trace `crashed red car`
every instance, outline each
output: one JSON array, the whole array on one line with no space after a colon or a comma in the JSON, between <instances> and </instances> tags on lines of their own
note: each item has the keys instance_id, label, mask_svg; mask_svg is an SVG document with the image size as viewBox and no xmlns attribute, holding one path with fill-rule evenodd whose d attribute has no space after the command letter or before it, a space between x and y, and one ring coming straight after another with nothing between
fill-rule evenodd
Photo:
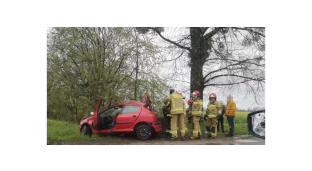
<instances>
[{"instance_id":1,"label":"crashed red car","mask_svg":"<svg viewBox=\"0 0 312 171\"><path fill-rule=\"evenodd\" d=\"M82 135L103 134L124 134L128 133L135 134L138 139L144 140L149 139L154 135L161 132L162 130L161 122L158 119L157 115L153 112L152 107L152 103L147 92L144 94L145 104L140 102L133 100L115 105L101 111L99 109L101 105L103 100L100 98L97 103L92 115L91 111L91 116L81 121L79 125L80 127L80 132Z\"/></svg>"}]
</instances>

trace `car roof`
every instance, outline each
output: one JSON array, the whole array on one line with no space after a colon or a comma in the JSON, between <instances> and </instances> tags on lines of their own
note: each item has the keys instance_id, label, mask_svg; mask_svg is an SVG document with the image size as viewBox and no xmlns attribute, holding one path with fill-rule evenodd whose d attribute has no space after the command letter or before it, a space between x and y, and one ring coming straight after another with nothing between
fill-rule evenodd
<instances>
[{"instance_id":1,"label":"car roof","mask_svg":"<svg viewBox=\"0 0 312 171\"><path fill-rule=\"evenodd\" d=\"M126 102L119 103L119 105L140 105L138 106L143 105L144 107L145 104L141 102L134 100L130 100Z\"/></svg>"}]
</instances>

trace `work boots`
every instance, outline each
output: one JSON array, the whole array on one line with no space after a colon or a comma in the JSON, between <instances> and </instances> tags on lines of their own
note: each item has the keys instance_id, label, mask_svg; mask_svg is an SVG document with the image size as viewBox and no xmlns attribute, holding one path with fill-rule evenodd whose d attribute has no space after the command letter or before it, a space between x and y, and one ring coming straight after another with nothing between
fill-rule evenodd
<instances>
[{"instance_id":1,"label":"work boots","mask_svg":"<svg viewBox=\"0 0 312 171\"><path fill-rule=\"evenodd\" d=\"M176 137L171 137L171 139L169 140L173 141L177 141L179 139Z\"/></svg>"},{"instance_id":2,"label":"work boots","mask_svg":"<svg viewBox=\"0 0 312 171\"><path fill-rule=\"evenodd\" d=\"M193 140L199 139L199 137L191 136L190 139Z\"/></svg>"}]
</instances>

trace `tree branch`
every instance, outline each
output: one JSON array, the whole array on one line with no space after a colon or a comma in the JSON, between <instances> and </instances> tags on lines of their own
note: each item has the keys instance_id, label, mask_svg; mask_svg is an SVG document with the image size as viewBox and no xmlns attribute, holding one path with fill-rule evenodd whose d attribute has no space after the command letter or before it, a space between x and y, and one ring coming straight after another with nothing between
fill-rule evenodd
<instances>
[{"instance_id":1,"label":"tree branch","mask_svg":"<svg viewBox=\"0 0 312 171\"><path fill-rule=\"evenodd\" d=\"M254 31L251 29L246 28L232 27L232 28L240 30L247 30L248 31L259 35L264 37L266 36L261 33Z\"/></svg>"},{"instance_id":2,"label":"tree branch","mask_svg":"<svg viewBox=\"0 0 312 171\"><path fill-rule=\"evenodd\" d=\"M265 79L263 78L255 78L243 76L238 75L234 74L220 74L222 75L218 75L210 78L204 81L204 83L207 83L212 80L219 77L229 76L233 77L237 77L247 79L251 81L262 81Z\"/></svg>"},{"instance_id":3,"label":"tree branch","mask_svg":"<svg viewBox=\"0 0 312 171\"><path fill-rule=\"evenodd\" d=\"M209 28L210 27L205 27L201 28L202 30L202 35L204 35Z\"/></svg>"},{"instance_id":4,"label":"tree branch","mask_svg":"<svg viewBox=\"0 0 312 171\"><path fill-rule=\"evenodd\" d=\"M205 35L204 38L206 40L210 39L212 37L222 29L223 28L220 27L216 28L212 31Z\"/></svg>"},{"instance_id":5,"label":"tree branch","mask_svg":"<svg viewBox=\"0 0 312 171\"><path fill-rule=\"evenodd\" d=\"M241 61L233 60L230 61L237 61L237 63L228 65L228 66L215 70L208 73L204 76L204 80L210 75L217 72L227 69L228 69L229 66L233 66L240 65L244 63L248 63L246 62L250 59L246 59Z\"/></svg>"},{"instance_id":6,"label":"tree branch","mask_svg":"<svg viewBox=\"0 0 312 171\"><path fill-rule=\"evenodd\" d=\"M249 81L253 81L251 80L245 80L243 81L234 83L230 83L218 84L206 84L204 85L205 87L210 86L222 86L235 85L248 82Z\"/></svg>"},{"instance_id":7,"label":"tree branch","mask_svg":"<svg viewBox=\"0 0 312 171\"><path fill-rule=\"evenodd\" d=\"M162 39L166 41L179 47L180 48L185 49L189 51L191 51L190 47L186 47L179 44L175 42L164 37L160 32L160 31L154 28L150 28L157 33Z\"/></svg>"},{"instance_id":8,"label":"tree branch","mask_svg":"<svg viewBox=\"0 0 312 171\"><path fill-rule=\"evenodd\" d=\"M176 60L181 57L184 53L184 51L182 51L182 52L178 57L171 59L167 60L163 60L167 62Z\"/></svg>"}]
</instances>

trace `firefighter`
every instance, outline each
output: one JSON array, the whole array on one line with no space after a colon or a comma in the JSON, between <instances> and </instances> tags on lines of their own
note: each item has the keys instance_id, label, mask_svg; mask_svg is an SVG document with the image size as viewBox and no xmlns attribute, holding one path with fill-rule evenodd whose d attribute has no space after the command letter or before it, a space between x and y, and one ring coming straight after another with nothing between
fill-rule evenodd
<instances>
[{"instance_id":1,"label":"firefighter","mask_svg":"<svg viewBox=\"0 0 312 171\"><path fill-rule=\"evenodd\" d=\"M183 101L183 106L184 118L184 122L185 134L188 133L187 124L187 118L186 109L186 105L184 101L185 97L183 97L182 93L177 92L177 94L180 94L183 98L182 97ZM179 124L178 123L178 128L180 131L181 133L181 129Z\"/></svg>"},{"instance_id":2,"label":"firefighter","mask_svg":"<svg viewBox=\"0 0 312 171\"><path fill-rule=\"evenodd\" d=\"M192 98L191 100L190 98L188 101L188 106L189 106L186 110L186 114L187 120L185 122L187 126L188 123L192 124L191 129L195 129L194 128L192 120L191 111L191 106L193 102Z\"/></svg>"},{"instance_id":3,"label":"firefighter","mask_svg":"<svg viewBox=\"0 0 312 171\"><path fill-rule=\"evenodd\" d=\"M167 137L171 137L171 130L170 125L171 125L170 123L171 119L170 108L170 104L169 99L170 101L170 96L174 91L175 91L174 89L170 89L169 92L170 95L167 96L164 100L163 103L162 107L163 109L163 113L165 120L167 124L165 125L167 125L166 128L166 135Z\"/></svg>"},{"instance_id":4,"label":"firefighter","mask_svg":"<svg viewBox=\"0 0 312 171\"><path fill-rule=\"evenodd\" d=\"M220 103L216 101L217 97L215 93L211 93L209 96L209 103L208 103L205 117L206 123L206 127L208 134L207 138L208 137L210 137L215 138L217 135L217 130L216 130L218 122L217 118L221 115L221 111L222 109Z\"/></svg>"},{"instance_id":5,"label":"firefighter","mask_svg":"<svg viewBox=\"0 0 312 171\"><path fill-rule=\"evenodd\" d=\"M179 94L175 92L173 92L169 97L170 109L171 119L170 123L171 127L171 140L177 140L178 138L178 134L177 129L179 126L181 133L181 140L185 140L185 136L184 117L184 113L185 111L183 105L184 107L184 104L183 97Z\"/></svg>"},{"instance_id":6,"label":"firefighter","mask_svg":"<svg viewBox=\"0 0 312 171\"><path fill-rule=\"evenodd\" d=\"M193 102L192 96L188 101L188 106L189 106L186 110L188 119L188 123L192 124L192 128L193 130L193 125L191 113L191 106Z\"/></svg>"},{"instance_id":7,"label":"firefighter","mask_svg":"<svg viewBox=\"0 0 312 171\"><path fill-rule=\"evenodd\" d=\"M195 140L195 139L199 139L201 137L198 135L201 135L200 124L199 122L202 115L203 109L203 103L201 99L200 98L200 94L198 90L196 90L192 93L193 101L191 107L191 112L192 120L194 125L192 137L191 135L190 139Z\"/></svg>"}]
</instances>

